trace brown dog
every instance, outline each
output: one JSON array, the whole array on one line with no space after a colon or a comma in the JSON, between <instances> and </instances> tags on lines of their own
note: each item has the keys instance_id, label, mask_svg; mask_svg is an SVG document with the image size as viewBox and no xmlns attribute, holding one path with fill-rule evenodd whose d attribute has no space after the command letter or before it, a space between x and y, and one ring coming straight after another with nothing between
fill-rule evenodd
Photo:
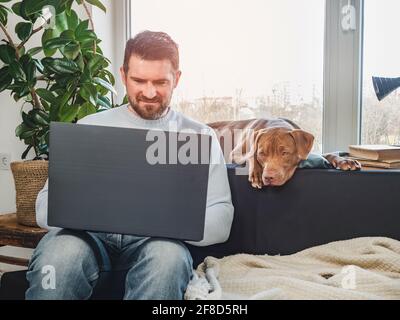
<instances>
[{"instance_id":1,"label":"brown dog","mask_svg":"<svg viewBox=\"0 0 400 320\"><path fill-rule=\"evenodd\" d=\"M231 121L226 121L210 123L208 125L215 130L226 158L229 153L228 162L242 164L249 160L249 180L254 188L262 188L262 186L281 186L292 177L299 163L307 158L313 147L314 135L300 129L296 124L289 120L285 119L249 119L251 120ZM336 168L342 170L356 170L361 168L361 165L356 161L344 158L334 154L325 154L324 157Z\"/></svg>"}]
</instances>

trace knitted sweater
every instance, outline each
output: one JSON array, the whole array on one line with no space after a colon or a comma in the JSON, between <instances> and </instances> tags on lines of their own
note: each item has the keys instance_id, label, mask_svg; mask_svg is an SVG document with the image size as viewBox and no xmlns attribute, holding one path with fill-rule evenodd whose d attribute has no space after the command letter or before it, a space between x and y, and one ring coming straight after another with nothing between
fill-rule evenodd
<instances>
[{"instance_id":1,"label":"knitted sweater","mask_svg":"<svg viewBox=\"0 0 400 320\"><path fill-rule=\"evenodd\" d=\"M210 163L205 220L204 239L198 242L188 241L186 242L198 246L206 246L218 243L225 242L229 237L233 216L234 210L231 199L231 195L224 158L216 134L211 128L206 125L191 119L176 111L171 109L163 116L156 120L147 120L142 118L135 114L126 106L123 106L87 116L80 120L79 124L97 125L144 129L155 129L169 131L178 131L191 130L200 133L206 133L212 135ZM48 194L48 182L46 182L44 188L40 191L36 200L36 218L38 225L49 230L55 227L48 227L47 220Z\"/></svg>"}]
</instances>

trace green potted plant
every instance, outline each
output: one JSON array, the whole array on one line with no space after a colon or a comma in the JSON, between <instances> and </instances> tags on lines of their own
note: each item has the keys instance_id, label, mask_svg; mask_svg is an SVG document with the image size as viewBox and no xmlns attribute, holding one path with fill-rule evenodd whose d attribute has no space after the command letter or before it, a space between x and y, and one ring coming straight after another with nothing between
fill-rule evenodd
<instances>
[{"instance_id":1,"label":"green potted plant","mask_svg":"<svg viewBox=\"0 0 400 320\"><path fill-rule=\"evenodd\" d=\"M49 125L51 121L74 122L89 114L102 111L113 107L114 77L107 68L111 63L103 54L99 45L100 41L93 29L93 23L87 3L98 7L105 11L105 8L99 0L24 0L10 4L11 0L0 0L0 26L4 36L0 45L0 60L3 64L0 70L0 92L8 90L16 102L23 100L21 111L21 123L17 126L15 133L27 146L21 157L25 160L29 151L33 150L35 154L34 159L11 163L16 188L17 216L19 223L32 226L36 226L35 211L35 202L37 194L44 184L47 178L49 147ZM7 21L12 14L22 21L15 25L15 33L18 39L13 38L7 28ZM83 6L88 16L86 20L81 20L72 8L74 2ZM29 47L31 36L41 32L41 46ZM43 15L43 9L46 5L53 9L54 16L49 19ZM40 20L46 22L38 26Z\"/></svg>"}]
</instances>

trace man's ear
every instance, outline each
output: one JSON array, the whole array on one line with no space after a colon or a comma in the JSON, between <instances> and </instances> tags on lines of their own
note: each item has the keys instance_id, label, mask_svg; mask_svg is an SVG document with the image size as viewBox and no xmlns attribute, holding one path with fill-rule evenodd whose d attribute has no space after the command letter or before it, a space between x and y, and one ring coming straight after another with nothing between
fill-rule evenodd
<instances>
[{"instance_id":1,"label":"man's ear","mask_svg":"<svg viewBox=\"0 0 400 320\"><path fill-rule=\"evenodd\" d=\"M176 88L179 82L181 75L182 74L180 70L179 70L175 72L174 79L174 89Z\"/></svg>"},{"instance_id":2,"label":"man's ear","mask_svg":"<svg viewBox=\"0 0 400 320\"><path fill-rule=\"evenodd\" d=\"M306 160L313 147L314 137L313 135L305 131L298 129L296 129L288 133L294 138L294 139L300 159L305 160Z\"/></svg>"},{"instance_id":3,"label":"man's ear","mask_svg":"<svg viewBox=\"0 0 400 320\"><path fill-rule=\"evenodd\" d=\"M123 84L126 86L126 76L123 66L121 66L120 69L120 73Z\"/></svg>"},{"instance_id":4,"label":"man's ear","mask_svg":"<svg viewBox=\"0 0 400 320\"><path fill-rule=\"evenodd\" d=\"M244 133L240 139L239 143L237 145L232 151L230 155L230 161L239 164L243 164L248 160L255 157L258 149L258 141L261 135L269 129L263 129L255 131L251 129L247 129Z\"/></svg>"}]
</instances>

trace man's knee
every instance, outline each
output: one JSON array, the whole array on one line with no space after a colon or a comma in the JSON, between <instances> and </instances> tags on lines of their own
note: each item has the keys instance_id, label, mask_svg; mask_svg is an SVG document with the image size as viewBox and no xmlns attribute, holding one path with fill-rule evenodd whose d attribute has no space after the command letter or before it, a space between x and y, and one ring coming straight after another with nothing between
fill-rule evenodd
<instances>
[{"instance_id":1,"label":"man's knee","mask_svg":"<svg viewBox=\"0 0 400 320\"><path fill-rule=\"evenodd\" d=\"M160 271L165 271L165 272L182 270L181 271L192 271L192 258L188 249L182 242L174 240L160 239L152 239L146 244L142 253L145 259L148 259L151 264L157 265Z\"/></svg>"},{"instance_id":2,"label":"man's knee","mask_svg":"<svg viewBox=\"0 0 400 320\"><path fill-rule=\"evenodd\" d=\"M64 230L59 230L55 231L50 231L41 241L34 252L28 268L27 278L31 286L41 282L47 276L54 276L55 281L62 285L66 284L74 279L77 274L84 275L90 281L95 280L98 275L98 266L95 253L91 245L87 240L87 236L82 233Z\"/></svg>"}]
</instances>

